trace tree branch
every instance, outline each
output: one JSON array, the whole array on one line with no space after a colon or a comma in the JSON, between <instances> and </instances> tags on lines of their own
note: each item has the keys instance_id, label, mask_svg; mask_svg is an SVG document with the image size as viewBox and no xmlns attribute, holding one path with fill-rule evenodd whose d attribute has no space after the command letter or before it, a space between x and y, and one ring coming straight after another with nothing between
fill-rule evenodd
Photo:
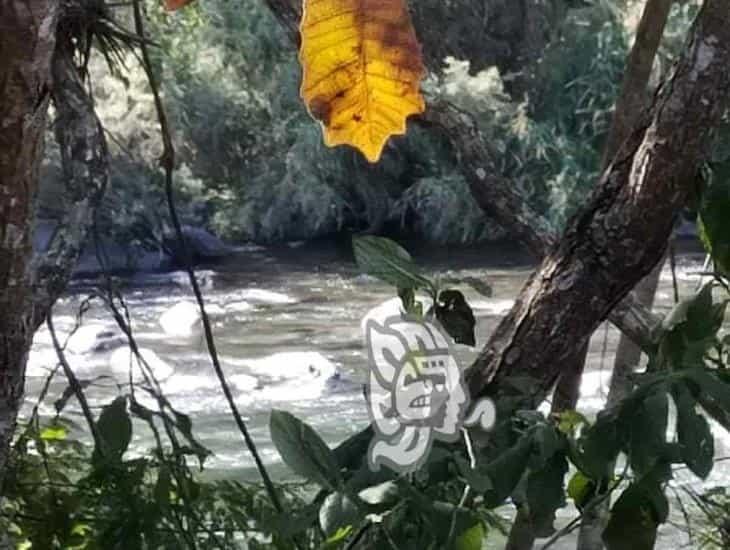
<instances>
[{"instance_id":1,"label":"tree branch","mask_svg":"<svg viewBox=\"0 0 730 550\"><path fill-rule=\"evenodd\" d=\"M578 345L582 345L598 325L652 268L663 254L677 214L684 204L699 163L707 153L710 135L724 112L730 87L730 73L726 70L730 57L730 13L724 0L707 0L693 27L691 40L673 72L658 92L651 112L630 136L605 172L585 208L573 218L560 242L526 283L512 311L501 323L468 375L472 395L497 392L509 376L529 376L536 380L535 391L528 401L539 402L554 383L568 354Z\"/></svg>"}]
</instances>

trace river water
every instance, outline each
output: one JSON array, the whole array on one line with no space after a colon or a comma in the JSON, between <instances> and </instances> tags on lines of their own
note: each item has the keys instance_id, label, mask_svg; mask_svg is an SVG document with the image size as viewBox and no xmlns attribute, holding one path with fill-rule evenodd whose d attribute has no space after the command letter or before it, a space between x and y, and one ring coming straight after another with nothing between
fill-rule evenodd
<instances>
[{"instance_id":1,"label":"river water","mask_svg":"<svg viewBox=\"0 0 730 550\"><path fill-rule=\"evenodd\" d=\"M272 407L287 410L310 423L329 444L336 444L369 424L361 387L367 365L360 327L361 318L372 308L395 295L392 288L359 273L348 251L334 246L301 246L242 249L222 264L198 272L211 315L221 360L237 403L265 461L277 476L287 475L268 435L268 416ZM131 316L134 333L173 405L193 418L195 434L213 454L207 463L208 475L255 479L252 461L232 420L209 360L184 273L135 276L119 280ZM414 252L417 261L429 275L480 277L493 287L493 297L485 297L466 286L461 288L477 315L477 351L513 301L533 265L529 258L505 246L491 246L478 249L444 249ZM69 341L66 355L81 380L104 376L86 390L93 408L109 402L128 381L129 356L122 345L124 341L110 316L97 301L83 316L82 327ZM612 327L603 325L592 339L578 410L591 414L602 408L619 333ZM25 415L34 403L49 371L57 362L46 327L37 333L29 362ZM73 325L80 306L92 288L91 281L77 281L54 309L54 321L62 341ZM687 252L678 257L677 277L681 296L689 296L697 287L702 256ZM656 309L664 314L673 304L672 276L665 268L657 298ZM53 402L67 385L60 374L51 382L49 395L39 410L46 417L54 415ZM132 452L140 452L152 445L151 435L140 426L135 432ZM460 364L468 365L476 352L463 346L456 346ZM730 454L728 438L718 430L717 456ZM727 479L728 470L719 463L707 486ZM669 532L662 546L676 549L677 539ZM80 415L72 399L65 414ZM699 483L679 471L679 482Z\"/></svg>"}]
</instances>

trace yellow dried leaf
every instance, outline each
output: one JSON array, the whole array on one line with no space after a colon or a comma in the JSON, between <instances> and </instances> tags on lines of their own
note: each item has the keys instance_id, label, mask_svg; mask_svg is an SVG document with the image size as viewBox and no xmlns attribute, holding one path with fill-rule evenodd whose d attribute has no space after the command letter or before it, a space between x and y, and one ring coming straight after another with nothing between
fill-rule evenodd
<instances>
[{"instance_id":1,"label":"yellow dried leaf","mask_svg":"<svg viewBox=\"0 0 730 550\"><path fill-rule=\"evenodd\" d=\"M360 150L370 162L377 162L388 138L392 135L405 133L407 116L424 112L425 104L420 92L420 81L424 73L421 52L404 0L305 0L301 29L300 60L303 70L301 93L311 115L322 123L326 145L350 144Z\"/></svg>"}]
</instances>

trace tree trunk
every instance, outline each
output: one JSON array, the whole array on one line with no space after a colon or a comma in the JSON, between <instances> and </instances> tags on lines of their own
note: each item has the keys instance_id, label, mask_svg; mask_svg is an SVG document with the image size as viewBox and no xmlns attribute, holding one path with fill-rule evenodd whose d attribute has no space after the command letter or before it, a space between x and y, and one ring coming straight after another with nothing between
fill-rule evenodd
<instances>
[{"instance_id":1,"label":"tree trunk","mask_svg":"<svg viewBox=\"0 0 730 550\"><path fill-rule=\"evenodd\" d=\"M604 169L611 161L623 142L627 139L640 113L645 109L648 99L648 84L655 57L660 44L673 2L672 0L649 0L646 5L636 32L636 38L628 59L627 68L614 112L602 162ZM608 398L608 406L613 405L628 395L630 388L628 376L638 365L641 355L641 349L625 335L621 335L616 353ZM602 534L608 518L610 501L606 499L599 505L591 509L585 514L579 530L576 550L599 550L603 548ZM651 309L663 264L663 258L657 264L651 274L639 283L634 291L637 298L644 307ZM558 382L559 390L563 382Z\"/></svg>"},{"instance_id":2,"label":"tree trunk","mask_svg":"<svg viewBox=\"0 0 730 550\"><path fill-rule=\"evenodd\" d=\"M61 154L63 193L62 213L55 232L45 252L33 258L32 271L35 308L34 330L44 321L46 313L66 287L84 247L89 230L93 223L96 211L101 202L109 180L109 165L107 144L103 128L95 112L93 103L84 86L80 72L74 63L75 46L69 29L77 28L71 25L65 25L63 12L58 27L57 43L52 63L53 88L52 97L56 112L55 135Z\"/></svg>"},{"instance_id":3,"label":"tree trunk","mask_svg":"<svg viewBox=\"0 0 730 550\"><path fill-rule=\"evenodd\" d=\"M693 26L691 39L673 72L658 92L651 112L624 143L584 208L570 222L562 239L526 283L513 309L500 324L468 375L472 396L509 392L505 379L514 376L529 376L535 380L534 391L523 403L534 406L542 400L555 382L567 357L586 342L592 332L622 298L653 268L663 255L677 215L684 204L699 164L707 154L710 137L727 105L730 75L726 68L730 58L730 13L724 0L707 0Z\"/></svg>"},{"instance_id":4,"label":"tree trunk","mask_svg":"<svg viewBox=\"0 0 730 550\"><path fill-rule=\"evenodd\" d=\"M0 473L4 473L8 457L8 452L22 398L25 366L33 334L33 300L29 267L32 251L31 233L34 203L42 154L48 104L50 99L50 65L54 47L58 5L57 0L0 0L0 138Z\"/></svg>"}]
</instances>

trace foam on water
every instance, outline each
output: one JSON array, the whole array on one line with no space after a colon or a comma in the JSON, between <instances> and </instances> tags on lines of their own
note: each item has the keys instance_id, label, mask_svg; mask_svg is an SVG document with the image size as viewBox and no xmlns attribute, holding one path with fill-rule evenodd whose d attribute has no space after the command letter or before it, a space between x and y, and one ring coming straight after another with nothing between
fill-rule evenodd
<instances>
[{"instance_id":1,"label":"foam on water","mask_svg":"<svg viewBox=\"0 0 730 550\"><path fill-rule=\"evenodd\" d=\"M236 299L238 299L254 303L277 305L291 304L296 302L296 299L286 294L281 293L258 288L248 288L236 293Z\"/></svg>"},{"instance_id":2,"label":"foam on water","mask_svg":"<svg viewBox=\"0 0 730 550\"><path fill-rule=\"evenodd\" d=\"M110 357L108 363L111 370L115 375L120 376L127 377L131 366L135 382L145 380L141 373L136 358L128 347L124 347L114 351ZM159 357L153 350L145 348L139 348L140 355L148 365L157 380L163 380L171 376L174 372L174 368Z\"/></svg>"}]
</instances>

